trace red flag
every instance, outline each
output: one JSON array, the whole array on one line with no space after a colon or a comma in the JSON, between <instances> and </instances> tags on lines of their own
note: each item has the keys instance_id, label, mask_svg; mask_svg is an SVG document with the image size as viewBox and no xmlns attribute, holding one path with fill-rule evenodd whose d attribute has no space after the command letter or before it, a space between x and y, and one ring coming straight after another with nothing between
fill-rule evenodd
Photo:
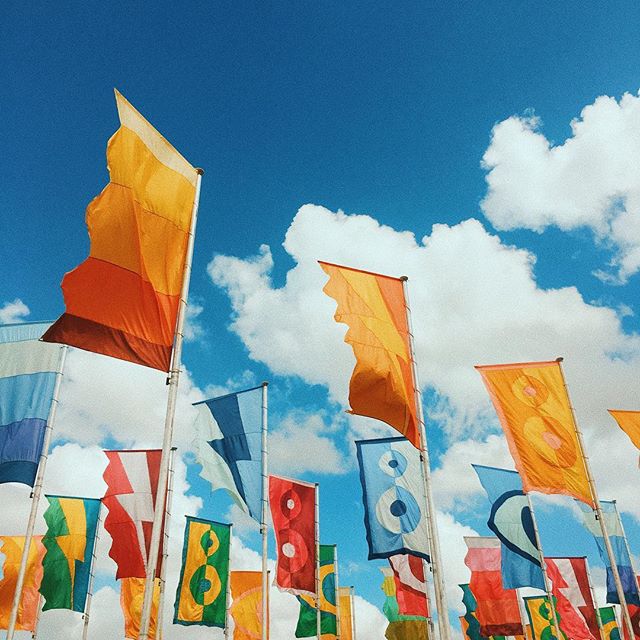
<instances>
[{"instance_id":1,"label":"red flag","mask_svg":"<svg viewBox=\"0 0 640 640\"><path fill-rule=\"evenodd\" d=\"M149 551L159 477L161 450L132 450L128 451L104 451L110 461L103 476L108 488L102 501L108 510L105 522L105 528L112 537L112 545L108 555L117 563L117 579L135 577L144 578L146 574L145 567ZM160 548L156 576L160 577L162 551Z\"/></svg>"},{"instance_id":2,"label":"red flag","mask_svg":"<svg viewBox=\"0 0 640 640\"><path fill-rule=\"evenodd\" d=\"M575 557L571 558L545 558L548 575L552 582L552 592L555 598L561 630L572 640L596 640L600 635L595 611L589 585L586 566L584 557Z\"/></svg>"},{"instance_id":3,"label":"red flag","mask_svg":"<svg viewBox=\"0 0 640 640\"><path fill-rule=\"evenodd\" d=\"M470 588L477 602L476 615L480 624L480 632L483 637L498 636L509 636L522 635L523 631L516 591L512 590L506 590L502 587L501 564L501 544L497 538L483 537L464 537L468 550L464 561L471 571Z\"/></svg>"},{"instance_id":4,"label":"red flag","mask_svg":"<svg viewBox=\"0 0 640 640\"><path fill-rule=\"evenodd\" d=\"M276 540L277 554L276 584L280 589L296 593L306 593L315 594L316 552L316 526L315 522L316 500L316 485L273 476L269 476L269 500Z\"/></svg>"},{"instance_id":5,"label":"red flag","mask_svg":"<svg viewBox=\"0 0 640 640\"><path fill-rule=\"evenodd\" d=\"M429 617L429 610L426 581L424 573L424 566L422 558L406 554L399 554L390 557L389 562L393 570L396 589L396 596L399 607L399 614L404 615Z\"/></svg>"}]
</instances>

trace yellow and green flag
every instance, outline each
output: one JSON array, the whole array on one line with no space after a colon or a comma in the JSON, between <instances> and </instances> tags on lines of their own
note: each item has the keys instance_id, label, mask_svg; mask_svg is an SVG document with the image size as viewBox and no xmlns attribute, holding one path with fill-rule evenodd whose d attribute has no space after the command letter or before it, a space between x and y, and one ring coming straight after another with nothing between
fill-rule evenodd
<instances>
[{"instance_id":1,"label":"yellow and green flag","mask_svg":"<svg viewBox=\"0 0 640 640\"><path fill-rule=\"evenodd\" d=\"M229 560L231 529L229 525L187 516L184 540L182 568L176 596L174 619L174 624L212 626L224 628L227 602L227 586L229 578Z\"/></svg>"},{"instance_id":2,"label":"yellow and green flag","mask_svg":"<svg viewBox=\"0 0 640 640\"><path fill-rule=\"evenodd\" d=\"M602 632L605 640L621 640L621 636L614 609L613 607L603 607L599 609L602 627Z\"/></svg>"},{"instance_id":3,"label":"yellow and green flag","mask_svg":"<svg viewBox=\"0 0 640 640\"><path fill-rule=\"evenodd\" d=\"M54 496L46 496L49 506L43 515L48 528L43 540L46 551L43 561L43 576L39 591L44 597L43 611L51 609L68 609L78 612L84 612L88 588L100 503L100 499Z\"/></svg>"},{"instance_id":4,"label":"yellow and green flag","mask_svg":"<svg viewBox=\"0 0 640 640\"><path fill-rule=\"evenodd\" d=\"M321 631L323 635L328 634L337 635L336 585L335 574L335 545L320 545L320 595ZM297 638L311 637L316 635L316 617L315 600L313 596L303 595L297 597L300 603L300 612L295 634Z\"/></svg>"},{"instance_id":5,"label":"yellow and green flag","mask_svg":"<svg viewBox=\"0 0 640 640\"><path fill-rule=\"evenodd\" d=\"M548 597L537 596L523 598L530 623L531 636L533 640L559 640L554 628L553 617ZM564 632L561 632L561 640L568 640ZM556 609L559 624L560 622L560 616Z\"/></svg>"}]
</instances>

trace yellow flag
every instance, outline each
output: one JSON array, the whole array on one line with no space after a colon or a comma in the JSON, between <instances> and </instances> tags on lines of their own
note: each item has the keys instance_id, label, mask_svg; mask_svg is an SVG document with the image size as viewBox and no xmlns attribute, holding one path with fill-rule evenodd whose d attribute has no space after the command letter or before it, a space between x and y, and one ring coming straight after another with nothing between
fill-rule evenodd
<instances>
[{"instance_id":1,"label":"yellow flag","mask_svg":"<svg viewBox=\"0 0 640 640\"><path fill-rule=\"evenodd\" d=\"M529 634L532 640L545 640L550 637L555 638L556 634L554 630L552 614L548 598L541 596L535 596L531 597L524 597L524 601L530 624L525 627L525 631ZM567 639L563 632L563 640Z\"/></svg>"},{"instance_id":2,"label":"yellow flag","mask_svg":"<svg viewBox=\"0 0 640 640\"><path fill-rule=\"evenodd\" d=\"M145 578L125 578L121 580L121 595L120 600L125 622L125 638L137 639L140 631L140 623L144 598L145 582ZM149 629L149 639L152 640L156 637L157 615L160 591L160 579L154 580L154 589L150 624Z\"/></svg>"},{"instance_id":3,"label":"yellow flag","mask_svg":"<svg viewBox=\"0 0 640 640\"><path fill-rule=\"evenodd\" d=\"M525 493L534 490L549 494L566 494L594 507L584 460L578 440L577 430L559 362L558 361L484 366L477 367L488 390L505 434L515 465L521 476Z\"/></svg>"},{"instance_id":4,"label":"yellow flag","mask_svg":"<svg viewBox=\"0 0 640 640\"><path fill-rule=\"evenodd\" d=\"M16 626L16 630L22 630L33 631L35 627L40 596L38 590L43 576L42 561L46 550L42 542L42 536L33 536L31 542L28 555L27 568L23 585L23 591L19 606ZM7 629L9 621L25 538L24 536L1 536L2 545L0 550L5 556L5 561L3 567L3 577L0 583L0 629Z\"/></svg>"},{"instance_id":5,"label":"yellow flag","mask_svg":"<svg viewBox=\"0 0 640 640\"><path fill-rule=\"evenodd\" d=\"M608 410L620 427L629 437L636 448L640 449L640 411Z\"/></svg>"},{"instance_id":6,"label":"yellow flag","mask_svg":"<svg viewBox=\"0 0 640 640\"><path fill-rule=\"evenodd\" d=\"M353 640L352 630L353 632L352 623L353 614L352 607L352 596L350 587L339 587L339 600L340 640Z\"/></svg>"},{"instance_id":7,"label":"yellow flag","mask_svg":"<svg viewBox=\"0 0 640 640\"><path fill-rule=\"evenodd\" d=\"M232 600L230 612L235 624L233 640L261 640L262 636L262 573L250 571L231 571L230 576L230 585Z\"/></svg>"}]
</instances>

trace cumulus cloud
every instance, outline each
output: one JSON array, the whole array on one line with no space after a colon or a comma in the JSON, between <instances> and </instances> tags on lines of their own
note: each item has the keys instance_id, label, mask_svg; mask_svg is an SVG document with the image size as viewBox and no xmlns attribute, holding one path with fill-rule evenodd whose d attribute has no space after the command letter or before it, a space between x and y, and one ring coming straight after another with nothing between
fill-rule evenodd
<instances>
[{"instance_id":1,"label":"cumulus cloud","mask_svg":"<svg viewBox=\"0 0 640 640\"><path fill-rule=\"evenodd\" d=\"M30 313L30 309L21 299L17 298L14 300L5 302L0 309L0 324L9 324L23 322Z\"/></svg>"},{"instance_id":2,"label":"cumulus cloud","mask_svg":"<svg viewBox=\"0 0 640 640\"><path fill-rule=\"evenodd\" d=\"M481 207L496 229L505 230L523 228L541 232L548 226L555 226L565 231L582 227L590 228L598 241L611 245L614 252L611 269L600 269L596 273L600 278L615 282L624 282L640 269L640 181L637 170L640 165L640 96L626 94L619 100L603 95L583 109L579 117L571 122L572 135L561 144L555 144L542 133L540 119L534 116L513 116L494 126L491 142L481 161L487 173L488 190Z\"/></svg>"}]
</instances>

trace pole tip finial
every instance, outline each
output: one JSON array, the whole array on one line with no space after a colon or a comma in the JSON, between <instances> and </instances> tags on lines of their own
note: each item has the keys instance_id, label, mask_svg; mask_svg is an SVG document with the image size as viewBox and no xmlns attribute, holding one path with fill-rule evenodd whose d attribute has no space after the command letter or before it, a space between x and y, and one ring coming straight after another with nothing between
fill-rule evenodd
<instances>
[{"instance_id":1,"label":"pole tip finial","mask_svg":"<svg viewBox=\"0 0 640 640\"><path fill-rule=\"evenodd\" d=\"M196 173L201 176L204 175L204 169L200 168L195 168Z\"/></svg>"},{"instance_id":2,"label":"pole tip finial","mask_svg":"<svg viewBox=\"0 0 640 640\"><path fill-rule=\"evenodd\" d=\"M264 386L265 387L269 385L269 382L267 381L263 381L260 386Z\"/></svg>"},{"instance_id":3,"label":"pole tip finial","mask_svg":"<svg viewBox=\"0 0 640 640\"><path fill-rule=\"evenodd\" d=\"M562 357L557 357L556 360L556 362L560 363L563 362L564 358Z\"/></svg>"},{"instance_id":4,"label":"pole tip finial","mask_svg":"<svg viewBox=\"0 0 640 640\"><path fill-rule=\"evenodd\" d=\"M404 275L399 278L402 281L408 281L408 276Z\"/></svg>"}]
</instances>

